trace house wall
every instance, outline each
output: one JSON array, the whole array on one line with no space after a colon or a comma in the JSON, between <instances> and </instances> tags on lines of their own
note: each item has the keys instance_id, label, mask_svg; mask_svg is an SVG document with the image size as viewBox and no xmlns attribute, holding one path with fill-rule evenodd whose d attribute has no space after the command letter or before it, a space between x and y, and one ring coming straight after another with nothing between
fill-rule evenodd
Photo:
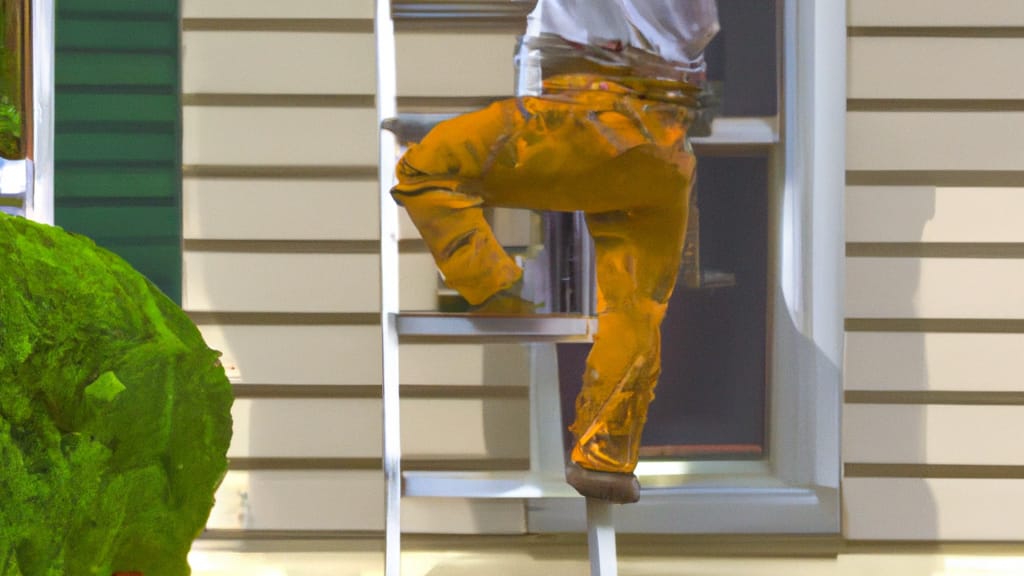
<instances>
[{"instance_id":1,"label":"house wall","mask_svg":"<svg viewBox=\"0 0 1024 576\"><path fill-rule=\"evenodd\" d=\"M381 469L380 349L372 0L300 0L287 4L266 0L183 0L184 237L184 304L214 348L221 349L238 394L231 467L209 527L231 535L310 533L382 538L384 485ZM1024 411L1018 359L1024 356L1024 303L1014 282L1024 276L1021 226L1015 225L1024 194L1024 147L1014 141L1024 126L1024 83L1016 69L1024 50L1024 6L1016 0L850 0L847 228L847 353L844 419L844 536L851 540L1013 540L1024 535L1016 519L1024 513L1024 454L1019 447ZM406 469L522 469L529 465L529 425L526 352L513 345L407 344L402 347L403 438ZM461 110L512 93L514 30L505 25L419 29L398 25L400 107L407 111ZM410 532L523 533L526 529L525 502L518 500L403 500L403 527ZM403 229L401 298L405 308L426 309L436 306L436 280L431 261L406 221Z\"/></svg>"},{"instance_id":2,"label":"house wall","mask_svg":"<svg viewBox=\"0 0 1024 576\"><path fill-rule=\"evenodd\" d=\"M1024 83L1016 65L1024 51L1024 3L1002 0L965 3L948 0L849 0L847 163L847 341L844 420L844 485L845 537L854 540L1021 540L1024 531L1017 519L1024 511L1024 455L1019 440L1024 430L1024 385L1021 380L1024 304L1018 285L1024 272L1019 206L1024 202L1024 150L1020 140Z\"/></svg>"},{"instance_id":3,"label":"house wall","mask_svg":"<svg viewBox=\"0 0 1024 576\"><path fill-rule=\"evenodd\" d=\"M229 452L232 466L219 494L209 528L223 533L251 535L294 532L382 536L384 486L381 465L381 377L375 52L372 0L272 2L268 0L189 0L183 3L184 305L212 347L219 349L236 390L235 437ZM506 344L402 344L403 467L408 470L521 470L529 467L528 361L524 347ZM441 110L512 93L512 34L507 30L461 34L402 32L398 36L403 109ZM403 527L407 532L525 532L525 507L522 500L404 500ZM402 221L401 302L405 310L433 309L437 304L437 276L431 258L409 221Z\"/></svg>"}]
</instances>

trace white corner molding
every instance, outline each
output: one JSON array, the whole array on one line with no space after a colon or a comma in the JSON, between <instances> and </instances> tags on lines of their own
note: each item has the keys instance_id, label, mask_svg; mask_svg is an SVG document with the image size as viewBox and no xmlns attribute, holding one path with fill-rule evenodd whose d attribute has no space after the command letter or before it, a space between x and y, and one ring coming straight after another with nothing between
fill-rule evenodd
<instances>
[{"instance_id":1,"label":"white corner molding","mask_svg":"<svg viewBox=\"0 0 1024 576\"><path fill-rule=\"evenodd\" d=\"M54 0L31 0L33 115L33 136L31 164L27 172L30 178L25 200L25 210L27 218L50 225L54 224L54 129L55 67L55 11Z\"/></svg>"}]
</instances>

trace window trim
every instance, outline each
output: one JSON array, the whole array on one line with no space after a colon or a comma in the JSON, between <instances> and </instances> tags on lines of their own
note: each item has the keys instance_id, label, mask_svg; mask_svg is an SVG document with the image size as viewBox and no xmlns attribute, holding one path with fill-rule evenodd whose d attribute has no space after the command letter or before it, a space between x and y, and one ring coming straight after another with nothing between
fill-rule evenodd
<instances>
[{"instance_id":1,"label":"window trim","mask_svg":"<svg viewBox=\"0 0 1024 576\"><path fill-rule=\"evenodd\" d=\"M639 503L616 509L615 528L624 533L752 533L835 534L841 531L839 488L841 473L840 426L843 354L844 227L846 15L843 3L823 3L812 0L781 0L783 24L783 83L780 145L773 154L779 195L775 211L772 300L769 459L761 462L680 463L680 471L689 474L679 487L646 490ZM530 532L580 531L586 528L583 498L539 498L527 508Z\"/></svg>"}]
</instances>

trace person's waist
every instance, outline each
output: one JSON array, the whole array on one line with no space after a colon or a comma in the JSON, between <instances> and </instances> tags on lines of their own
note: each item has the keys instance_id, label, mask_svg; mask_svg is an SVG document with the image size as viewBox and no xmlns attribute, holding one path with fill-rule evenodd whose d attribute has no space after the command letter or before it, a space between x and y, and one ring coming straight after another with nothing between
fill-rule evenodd
<instances>
[{"instance_id":1,"label":"person's waist","mask_svg":"<svg viewBox=\"0 0 1024 576\"><path fill-rule=\"evenodd\" d=\"M692 86L673 81L622 75L617 76L613 75L577 72L565 72L542 78L540 96L552 96L577 92L599 92L637 99L656 101L692 109L698 107L697 93Z\"/></svg>"},{"instance_id":2,"label":"person's waist","mask_svg":"<svg viewBox=\"0 0 1024 576\"><path fill-rule=\"evenodd\" d=\"M552 34L543 34L535 36L520 36L520 54L529 53L535 55L546 65L570 64L574 61L584 60L611 69L622 69L629 70L628 75L641 76L680 81L695 85L702 85L706 79L706 67L702 54L697 60L690 62L676 62L667 60L652 52L617 41L611 41L598 44L586 44L574 42Z\"/></svg>"},{"instance_id":3,"label":"person's waist","mask_svg":"<svg viewBox=\"0 0 1024 576\"><path fill-rule=\"evenodd\" d=\"M550 94L573 90L607 90L647 99L665 101L692 108L700 108L706 79L703 66L697 71L680 67L653 54L626 46L600 46L575 44L556 36L543 35L522 37L516 59L519 72L521 94ZM600 78L599 82L590 82L591 77Z\"/></svg>"}]
</instances>

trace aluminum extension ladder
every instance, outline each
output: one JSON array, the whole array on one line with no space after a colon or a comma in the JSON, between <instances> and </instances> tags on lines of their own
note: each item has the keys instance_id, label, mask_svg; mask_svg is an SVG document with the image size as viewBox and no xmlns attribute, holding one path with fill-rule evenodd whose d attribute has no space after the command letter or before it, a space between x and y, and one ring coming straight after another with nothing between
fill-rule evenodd
<instances>
[{"instance_id":1,"label":"aluminum extension ladder","mask_svg":"<svg viewBox=\"0 0 1024 576\"><path fill-rule=\"evenodd\" d=\"M393 182L394 160L399 143L394 133L381 129L379 133L379 168L381 235L381 314L383 369L383 464L386 486L385 511L385 576L399 576L401 569L401 508L402 486L399 396L399 336L489 338L502 337L528 341L537 339L545 341L588 338L595 327L593 318L549 317L500 318L487 316L450 318L427 314L400 314L398 292L399 265L398 209L388 193ZM398 117L396 49L391 0L375 0L375 33L377 56L377 112L380 127ZM615 576L617 572L613 505L605 501L587 499L588 544L592 576Z\"/></svg>"}]
</instances>

